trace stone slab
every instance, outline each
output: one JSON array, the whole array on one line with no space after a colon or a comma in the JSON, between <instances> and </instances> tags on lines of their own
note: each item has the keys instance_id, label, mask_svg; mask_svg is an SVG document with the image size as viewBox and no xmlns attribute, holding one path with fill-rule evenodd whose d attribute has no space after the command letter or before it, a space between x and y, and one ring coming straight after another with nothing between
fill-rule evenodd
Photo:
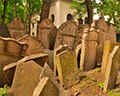
<instances>
[{"instance_id":1,"label":"stone slab","mask_svg":"<svg viewBox=\"0 0 120 96\"><path fill-rule=\"evenodd\" d=\"M38 64L31 60L31 61L21 63L17 65L14 77L12 86L11 89L12 87L11 95L14 96L32 96L33 92L35 88L39 82L39 76L42 70L42 67L38 65Z\"/></svg>"},{"instance_id":2,"label":"stone slab","mask_svg":"<svg viewBox=\"0 0 120 96\"><path fill-rule=\"evenodd\" d=\"M67 51L64 51L57 55L58 60L57 65L58 75L60 82L62 85L67 87L68 86L73 85L71 84L75 83L79 81L78 71L77 62L77 58L75 52L69 51L65 50Z\"/></svg>"},{"instance_id":3,"label":"stone slab","mask_svg":"<svg viewBox=\"0 0 120 96\"><path fill-rule=\"evenodd\" d=\"M43 77L45 78L41 79L38 85L35 89L33 95L34 96L59 96L59 91L57 87L55 85L48 77Z\"/></svg>"},{"instance_id":4,"label":"stone slab","mask_svg":"<svg viewBox=\"0 0 120 96\"><path fill-rule=\"evenodd\" d=\"M112 52L109 54L107 67L106 70L105 78L104 85L104 89L103 89L106 93L109 88L110 90L115 88L118 74L119 67L120 61L118 57L120 57L120 51L119 46L115 46Z\"/></svg>"}]
</instances>

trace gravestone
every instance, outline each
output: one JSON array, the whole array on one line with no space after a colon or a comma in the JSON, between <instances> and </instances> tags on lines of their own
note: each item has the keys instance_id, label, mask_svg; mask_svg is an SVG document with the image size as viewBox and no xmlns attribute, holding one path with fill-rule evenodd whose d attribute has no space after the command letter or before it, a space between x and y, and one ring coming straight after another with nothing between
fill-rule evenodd
<instances>
[{"instance_id":1,"label":"gravestone","mask_svg":"<svg viewBox=\"0 0 120 96\"><path fill-rule=\"evenodd\" d=\"M55 85L59 90L59 96L70 96L70 93L64 90L59 84L54 75L54 74L46 62L45 64L40 75L40 80L45 77L49 77L49 78Z\"/></svg>"},{"instance_id":2,"label":"gravestone","mask_svg":"<svg viewBox=\"0 0 120 96\"><path fill-rule=\"evenodd\" d=\"M110 25L108 28L108 29L110 40L111 41L115 43L116 43L116 34L114 26L111 24Z\"/></svg>"},{"instance_id":3,"label":"gravestone","mask_svg":"<svg viewBox=\"0 0 120 96\"><path fill-rule=\"evenodd\" d=\"M4 38L0 37L0 86L4 86L6 84L10 84L10 83L7 78L3 72L3 70L4 66L8 65L10 63L15 62L19 60L24 56L26 51L28 47L28 45L24 43L18 43L16 40L8 38Z\"/></svg>"},{"instance_id":4,"label":"gravestone","mask_svg":"<svg viewBox=\"0 0 120 96\"><path fill-rule=\"evenodd\" d=\"M11 85L13 80L13 79L16 67L18 64L32 60L38 64L39 66L43 67L45 62L48 63L49 63L48 59L48 55L46 54L45 54L39 53L41 54L36 54L24 57L24 58L15 63L12 63L4 67L3 70L6 76L10 83Z\"/></svg>"},{"instance_id":5,"label":"gravestone","mask_svg":"<svg viewBox=\"0 0 120 96\"><path fill-rule=\"evenodd\" d=\"M80 61L81 59L80 63L80 67L83 71L84 69L85 61L87 53L86 52L87 45L88 41L88 35L89 29L87 28L85 28L82 36L82 45L81 54Z\"/></svg>"},{"instance_id":6,"label":"gravestone","mask_svg":"<svg viewBox=\"0 0 120 96\"><path fill-rule=\"evenodd\" d=\"M38 65L38 64L31 60L30 61L21 63L17 65L15 73L13 80L12 87L11 86L12 90L11 92L12 96L32 96L33 92L35 88L39 82L39 76L42 70L42 67Z\"/></svg>"},{"instance_id":7,"label":"gravestone","mask_svg":"<svg viewBox=\"0 0 120 96\"><path fill-rule=\"evenodd\" d=\"M40 42L35 38L27 34L28 35L26 35L16 41L20 42L24 42L28 44L29 46L27 51L26 52L25 56L28 56L29 55L43 53L44 51L43 44Z\"/></svg>"},{"instance_id":8,"label":"gravestone","mask_svg":"<svg viewBox=\"0 0 120 96\"><path fill-rule=\"evenodd\" d=\"M11 38L11 36L6 25L4 24L0 24L0 36L3 37L7 38Z\"/></svg>"},{"instance_id":9,"label":"gravestone","mask_svg":"<svg viewBox=\"0 0 120 96\"><path fill-rule=\"evenodd\" d=\"M55 84L47 77L44 77L44 78L39 81L41 82L39 82L37 87L36 87L34 91L33 96L59 96L59 91ZM32 96L32 95L31 94L31 96Z\"/></svg>"},{"instance_id":10,"label":"gravestone","mask_svg":"<svg viewBox=\"0 0 120 96\"><path fill-rule=\"evenodd\" d=\"M97 55L98 49L98 39L99 31L97 30L95 30L95 24L93 23L92 22L90 30L88 32L88 29L84 30L87 34L84 34L83 37L82 47L81 60L80 66L82 66L80 68L84 71L88 71L94 69L97 65L97 57L98 53Z\"/></svg>"},{"instance_id":11,"label":"gravestone","mask_svg":"<svg viewBox=\"0 0 120 96\"><path fill-rule=\"evenodd\" d=\"M9 31L12 38L17 39L18 39L24 36L25 34L26 36L26 25L22 23L22 21L17 17L16 17L12 19L12 21L7 23L7 26Z\"/></svg>"},{"instance_id":12,"label":"gravestone","mask_svg":"<svg viewBox=\"0 0 120 96\"><path fill-rule=\"evenodd\" d=\"M77 58L75 52L69 51L65 50L67 51L64 51L57 55L55 56L59 59L56 60L58 60L57 65L58 74L59 80L61 85L67 87L73 84L73 83L77 83L79 80L78 71L77 62Z\"/></svg>"},{"instance_id":13,"label":"gravestone","mask_svg":"<svg viewBox=\"0 0 120 96\"><path fill-rule=\"evenodd\" d=\"M56 26L55 26L51 27L51 28L48 32L48 37L47 35L48 39L47 37L48 43L48 47L50 50L54 50L54 47L57 34L57 30Z\"/></svg>"},{"instance_id":14,"label":"gravestone","mask_svg":"<svg viewBox=\"0 0 120 96\"><path fill-rule=\"evenodd\" d=\"M54 73L55 77L57 73L57 69L58 57L57 59L56 55L66 50L71 50L70 46L69 48L66 44L62 45L58 45L60 46L54 50Z\"/></svg>"},{"instance_id":15,"label":"gravestone","mask_svg":"<svg viewBox=\"0 0 120 96\"><path fill-rule=\"evenodd\" d=\"M56 37L56 32L57 34L56 30L57 30L53 23L50 19L46 18L48 19L43 20L40 24L38 24L37 32L38 31L37 37L40 42L41 40L41 42L43 45L45 49L49 49L49 46L51 50L52 49L54 44L54 40Z\"/></svg>"},{"instance_id":16,"label":"gravestone","mask_svg":"<svg viewBox=\"0 0 120 96\"><path fill-rule=\"evenodd\" d=\"M106 70L105 78L104 85L104 90L106 93L109 88L110 90L115 88L116 84L116 82L118 74L119 66L120 62L119 59L120 55L120 51L119 46L115 46L112 52L109 54L108 58L108 62Z\"/></svg>"},{"instance_id":17,"label":"gravestone","mask_svg":"<svg viewBox=\"0 0 120 96\"><path fill-rule=\"evenodd\" d=\"M71 21L68 21L64 23L59 27L57 34L55 45L54 49L55 48L56 48L60 45L62 45L67 44L70 48L71 46L72 50L75 50L74 46L75 47L77 32L77 24L76 26L75 22Z\"/></svg>"},{"instance_id":18,"label":"gravestone","mask_svg":"<svg viewBox=\"0 0 120 96\"><path fill-rule=\"evenodd\" d=\"M101 76L105 77L106 69L108 65L109 58L108 58L110 53L111 53L114 47L116 46L120 46L120 44L118 43L114 43L110 41L105 41L104 48L103 56L102 61L101 74Z\"/></svg>"}]
</instances>

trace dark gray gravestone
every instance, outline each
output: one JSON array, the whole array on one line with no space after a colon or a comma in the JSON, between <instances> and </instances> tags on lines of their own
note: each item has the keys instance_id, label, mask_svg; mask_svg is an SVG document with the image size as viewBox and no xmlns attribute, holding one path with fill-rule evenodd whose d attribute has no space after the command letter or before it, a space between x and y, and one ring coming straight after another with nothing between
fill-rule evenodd
<instances>
[{"instance_id":1,"label":"dark gray gravestone","mask_svg":"<svg viewBox=\"0 0 120 96\"><path fill-rule=\"evenodd\" d=\"M2 37L11 38L11 36L6 25L4 24L0 24L0 36Z\"/></svg>"}]
</instances>

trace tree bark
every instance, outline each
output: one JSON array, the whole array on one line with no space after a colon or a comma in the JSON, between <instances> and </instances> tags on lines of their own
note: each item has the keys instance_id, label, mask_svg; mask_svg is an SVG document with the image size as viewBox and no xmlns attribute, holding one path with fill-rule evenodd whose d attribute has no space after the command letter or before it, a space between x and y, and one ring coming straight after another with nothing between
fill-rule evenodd
<instances>
[{"instance_id":1,"label":"tree bark","mask_svg":"<svg viewBox=\"0 0 120 96\"><path fill-rule=\"evenodd\" d=\"M17 16L16 4L16 0L15 1L15 15Z\"/></svg>"},{"instance_id":2,"label":"tree bark","mask_svg":"<svg viewBox=\"0 0 120 96\"><path fill-rule=\"evenodd\" d=\"M91 5L91 0L85 0L86 7L87 7L88 19L88 24L91 24L93 22L92 17L92 9L90 3Z\"/></svg>"},{"instance_id":3,"label":"tree bark","mask_svg":"<svg viewBox=\"0 0 120 96\"><path fill-rule=\"evenodd\" d=\"M6 11L8 0L4 0L4 6L2 19L2 24L5 24L5 16L6 18L5 14L6 16Z\"/></svg>"},{"instance_id":4,"label":"tree bark","mask_svg":"<svg viewBox=\"0 0 120 96\"><path fill-rule=\"evenodd\" d=\"M40 22L45 19L48 18L49 14L50 4L51 0L43 0L42 12L41 13Z\"/></svg>"},{"instance_id":5,"label":"tree bark","mask_svg":"<svg viewBox=\"0 0 120 96\"><path fill-rule=\"evenodd\" d=\"M31 16L30 10L31 6L31 4L29 4L29 10L28 21L29 33L30 36L30 28Z\"/></svg>"}]
</instances>

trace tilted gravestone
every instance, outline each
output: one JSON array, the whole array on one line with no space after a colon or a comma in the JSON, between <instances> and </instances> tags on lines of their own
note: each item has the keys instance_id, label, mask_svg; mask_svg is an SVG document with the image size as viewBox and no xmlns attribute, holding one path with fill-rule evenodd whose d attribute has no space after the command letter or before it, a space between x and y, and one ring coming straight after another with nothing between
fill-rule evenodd
<instances>
[{"instance_id":1,"label":"tilted gravestone","mask_svg":"<svg viewBox=\"0 0 120 96\"><path fill-rule=\"evenodd\" d=\"M25 34L26 36L26 25L22 23L22 21L17 17L16 17L12 19L12 21L7 23L7 26L9 31L12 38L17 39L18 39L24 36Z\"/></svg>"},{"instance_id":2,"label":"tilted gravestone","mask_svg":"<svg viewBox=\"0 0 120 96\"><path fill-rule=\"evenodd\" d=\"M4 24L0 24L0 36L3 37L7 38L11 38L11 36L6 25Z\"/></svg>"},{"instance_id":3,"label":"tilted gravestone","mask_svg":"<svg viewBox=\"0 0 120 96\"><path fill-rule=\"evenodd\" d=\"M67 87L73 84L73 83L77 83L79 81L78 70L77 64L77 60L75 52L69 51L65 50L67 51L64 51L57 55L55 56L59 59L56 60L58 60L57 65L58 75L61 85L65 86L66 87Z\"/></svg>"},{"instance_id":4,"label":"tilted gravestone","mask_svg":"<svg viewBox=\"0 0 120 96\"><path fill-rule=\"evenodd\" d=\"M119 67L120 61L119 59L120 55L120 47L119 49L120 46L115 46L113 50L109 55L108 58L108 62L107 67L105 73L106 71L105 77L104 86L104 90L106 93L108 89L114 89L116 85L116 82L118 74Z\"/></svg>"},{"instance_id":5,"label":"tilted gravestone","mask_svg":"<svg viewBox=\"0 0 120 96\"><path fill-rule=\"evenodd\" d=\"M28 44L29 46L27 51L26 52L25 56L32 55L32 54L36 54L43 53L44 49L43 46L44 45L35 38L27 34L28 35L26 35L16 41L20 42L24 42Z\"/></svg>"},{"instance_id":6,"label":"tilted gravestone","mask_svg":"<svg viewBox=\"0 0 120 96\"><path fill-rule=\"evenodd\" d=\"M101 74L101 76L105 77L106 69L108 65L109 58L108 58L110 53L111 53L114 47L116 46L120 46L120 44L118 43L114 43L110 41L105 41L104 48L103 56L102 61Z\"/></svg>"},{"instance_id":7,"label":"tilted gravestone","mask_svg":"<svg viewBox=\"0 0 120 96\"><path fill-rule=\"evenodd\" d=\"M54 25L52 21L50 19L46 19L44 20L39 24L38 25L37 31L38 31L37 37L39 41L41 41L45 49L48 49L53 50L54 49L54 45L57 33L57 29Z\"/></svg>"},{"instance_id":8,"label":"tilted gravestone","mask_svg":"<svg viewBox=\"0 0 120 96\"><path fill-rule=\"evenodd\" d=\"M17 65L15 73L13 80L12 87L11 85L12 90L11 92L11 96L32 96L34 89L37 85L39 82L39 76L42 70L42 67L38 65L38 64L31 60L30 61L24 62Z\"/></svg>"},{"instance_id":9,"label":"tilted gravestone","mask_svg":"<svg viewBox=\"0 0 120 96\"><path fill-rule=\"evenodd\" d=\"M10 83L7 78L3 72L3 68L10 63L15 62L21 59L25 55L26 49L27 51L28 45L25 43L18 43L16 40L8 38L4 38L0 37L0 86L4 86L6 84L10 84Z\"/></svg>"},{"instance_id":10,"label":"tilted gravestone","mask_svg":"<svg viewBox=\"0 0 120 96\"><path fill-rule=\"evenodd\" d=\"M3 70L6 76L10 83L11 85L13 80L13 79L16 67L18 64L32 60L42 67L43 67L45 62L48 63L49 62L48 59L48 55L46 54L39 53L41 54L36 54L24 57L24 58L15 63L11 63L3 68Z\"/></svg>"},{"instance_id":11,"label":"tilted gravestone","mask_svg":"<svg viewBox=\"0 0 120 96\"><path fill-rule=\"evenodd\" d=\"M75 47L77 32L77 24L76 26L75 22L71 21L68 21L64 23L59 27L57 34L55 45L54 49L55 48L56 48L60 45L62 45L67 44L70 48L71 46L72 50L75 50L74 46Z\"/></svg>"},{"instance_id":12,"label":"tilted gravestone","mask_svg":"<svg viewBox=\"0 0 120 96\"><path fill-rule=\"evenodd\" d=\"M66 44L62 45L58 45L60 46L54 50L54 73L55 77L57 73L57 69L58 57L57 59L56 55L66 50L71 50L70 46L69 48Z\"/></svg>"},{"instance_id":13,"label":"tilted gravestone","mask_svg":"<svg viewBox=\"0 0 120 96\"><path fill-rule=\"evenodd\" d=\"M48 47L50 50L54 50L54 47L57 34L57 30L56 26L55 26L51 27L51 28L48 32L48 37L47 35L48 39L47 37L48 43Z\"/></svg>"},{"instance_id":14,"label":"tilted gravestone","mask_svg":"<svg viewBox=\"0 0 120 96\"><path fill-rule=\"evenodd\" d=\"M59 96L59 91L55 84L47 77L45 77L41 79L38 85L35 89L33 95L34 96Z\"/></svg>"}]
</instances>

